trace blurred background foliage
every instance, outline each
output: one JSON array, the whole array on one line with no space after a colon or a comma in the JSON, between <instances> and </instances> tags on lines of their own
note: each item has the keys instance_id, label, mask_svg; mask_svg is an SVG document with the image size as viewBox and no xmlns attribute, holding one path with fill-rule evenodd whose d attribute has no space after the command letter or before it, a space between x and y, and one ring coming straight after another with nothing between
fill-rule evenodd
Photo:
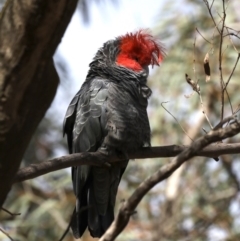
<instances>
[{"instance_id":1,"label":"blurred background foliage","mask_svg":"<svg viewBox=\"0 0 240 241\"><path fill-rule=\"evenodd\" d=\"M205 110L213 126L220 121L221 89L218 70L219 38L204 2L200 0L183 0L179 1L169 0L159 11L153 33L161 38L167 50L167 56L160 68L154 69L149 79L149 84L153 91L149 107L149 115L152 131L152 145L190 144L192 139L204 134L203 128L209 132L210 127L203 115L199 97L185 81L185 72L200 85ZM167 180L154 187L144 198L126 229L116 240L122 241L149 240L155 241L188 240L203 241L207 240L211 241L224 240L235 241L240 240L240 208L239 181L240 160L238 155L228 155L220 157L219 163L211 159L197 157L184 165ZM14 185L4 207L14 213L22 213L18 216L12 216L4 212L0 212L1 225L11 236L15 241L30 240L34 241L47 240L58 240L68 225L75 202L75 198L72 190L70 170L61 170L38 178ZM62 137L62 127L57 108L48 112L36 131L23 159L22 166L26 166L34 162L38 162L65 154L67 150L66 141ZM116 211L123 200L129 197L136 187L148 176L171 159L168 158L131 161L123 177L117 197ZM234 49L229 37L225 37L223 48L223 72L225 82L232 70L238 54ZM227 16L226 25L240 31L240 4L238 0L227 1ZM59 88L64 90L61 99L66 101L68 93L66 82L69 78L69 70L63 56L57 55L55 61L61 80ZM239 95L240 87L239 83L240 69L238 65L229 85L228 92L234 110L239 107L240 101ZM91 22L90 7L89 1L80 1L77 10L85 22ZM203 68L203 59L208 51L210 57L211 77L210 82L206 83ZM222 1L215 1L213 8L213 15L221 27ZM225 97L225 117L232 114L229 102ZM232 37L236 48L240 49L240 43L239 39ZM92 240L87 231L82 239L86 241ZM107 1L94 0L103 8ZM65 241L74 240L71 233L66 236ZM163 105L174 116L172 116L161 106L162 102L168 102ZM4 235L0 233L0 240L9 240ZM239 141L239 135L227 141ZM177 121L187 132L187 136L183 131ZM204 40L201 35L208 40L211 44ZM201 34L197 32L196 27Z\"/></svg>"}]
</instances>

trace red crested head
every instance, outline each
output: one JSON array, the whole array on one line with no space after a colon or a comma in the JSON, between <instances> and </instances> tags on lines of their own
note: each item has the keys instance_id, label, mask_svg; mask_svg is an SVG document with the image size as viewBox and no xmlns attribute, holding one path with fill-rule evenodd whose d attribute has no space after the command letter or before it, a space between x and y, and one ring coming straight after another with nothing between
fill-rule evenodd
<instances>
[{"instance_id":1,"label":"red crested head","mask_svg":"<svg viewBox=\"0 0 240 241\"><path fill-rule=\"evenodd\" d=\"M164 54L164 50L160 43L151 35L144 30L140 30L135 33L127 33L126 35L119 37L120 44L119 49L120 47L120 52L116 59L116 63L121 66L131 69L135 71L141 71L145 67L151 65L158 65L163 60Z\"/></svg>"}]
</instances>

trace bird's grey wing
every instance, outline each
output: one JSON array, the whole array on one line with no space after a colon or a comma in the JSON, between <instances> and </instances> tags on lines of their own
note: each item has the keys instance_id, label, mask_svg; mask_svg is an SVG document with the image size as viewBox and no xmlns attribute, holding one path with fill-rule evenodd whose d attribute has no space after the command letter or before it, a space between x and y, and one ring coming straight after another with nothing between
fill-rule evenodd
<instances>
[{"instance_id":1,"label":"bird's grey wing","mask_svg":"<svg viewBox=\"0 0 240 241\"><path fill-rule=\"evenodd\" d=\"M79 90L70 103L67 110L64 118L63 127L63 135L67 134L67 138L69 151L70 155L72 153L73 137L73 129L76 117L77 103L78 105L79 98L81 94L81 90Z\"/></svg>"},{"instance_id":2,"label":"bird's grey wing","mask_svg":"<svg viewBox=\"0 0 240 241\"><path fill-rule=\"evenodd\" d=\"M92 80L85 82L80 90L72 100L69 106L65 117L64 126L64 133L66 133L68 137L69 153L87 152L85 151L92 152L97 150L101 144L102 140L104 137L104 128L106 125L106 113L105 109L107 96L107 87L105 82L101 79L96 78ZM80 210L88 205L87 197L90 183L88 182L91 167L86 165L82 165L84 166L72 167L72 174L73 188L77 199L75 213L71 225L75 237L80 237L86 228L88 223L88 217L87 212L83 212Z\"/></svg>"}]
</instances>

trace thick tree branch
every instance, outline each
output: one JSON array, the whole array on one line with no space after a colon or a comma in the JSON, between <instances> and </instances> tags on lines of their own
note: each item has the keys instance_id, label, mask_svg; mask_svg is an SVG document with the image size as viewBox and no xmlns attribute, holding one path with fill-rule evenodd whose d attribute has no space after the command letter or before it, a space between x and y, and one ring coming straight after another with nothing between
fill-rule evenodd
<instances>
[{"instance_id":1,"label":"thick tree branch","mask_svg":"<svg viewBox=\"0 0 240 241\"><path fill-rule=\"evenodd\" d=\"M30 166L23 168L18 171L16 176L14 182L21 182L30 179L55 171L69 167L73 166L84 165L102 165L106 162L112 162L121 161L121 158L114 156L104 156L103 154L96 152L90 153L86 152L84 153L78 153L60 157L56 158L36 164L31 164ZM134 159L154 158L161 157L173 157L186 150L190 147L187 146L170 145L172 146L163 146L159 147L143 148L133 153L129 153L129 158ZM214 157L226 154L236 154L240 153L240 143L228 144L219 143L211 145L196 153L196 156Z\"/></svg>"},{"instance_id":2,"label":"thick tree branch","mask_svg":"<svg viewBox=\"0 0 240 241\"><path fill-rule=\"evenodd\" d=\"M55 94L58 83L58 77L53 64L52 57L63 35L77 4L77 0L61 0L57 1L41 0L7 0L0 16L0 118L0 207L1 207L10 189L26 148L35 129L40 121L43 117Z\"/></svg>"},{"instance_id":3,"label":"thick tree branch","mask_svg":"<svg viewBox=\"0 0 240 241\"><path fill-rule=\"evenodd\" d=\"M219 141L228 137L234 136L240 132L240 121L232 124L227 127L212 131L204 136L199 138L195 141L186 149L182 152L169 163L160 168L160 169L148 178L142 182L125 203L122 205L116 218L109 228L105 233L98 241L111 241L115 239L119 234L125 228L129 221L130 217L134 212L137 206L147 192L158 183L164 180L168 177L179 167L186 161L193 157L202 149L211 143Z\"/></svg>"}]
</instances>

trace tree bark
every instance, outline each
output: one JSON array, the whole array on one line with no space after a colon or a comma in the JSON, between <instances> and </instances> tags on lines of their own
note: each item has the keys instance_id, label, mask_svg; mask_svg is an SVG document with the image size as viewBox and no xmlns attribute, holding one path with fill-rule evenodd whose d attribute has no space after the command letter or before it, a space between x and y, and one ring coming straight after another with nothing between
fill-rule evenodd
<instances>
[{"instance_id":1,"label":"tree bark","mask_svg":"<svg viewBox=\"0 0 240 241\"><path fill-rule=\"evenodd\" d=\"M77 0L60 0L56 1L50 0L8 0L5 4L0 16L0 208L10 190L24 153L28 145L32 135L53 99L58 85L59 80L53 62L52 57L65 31L77 4Z\"/></svg>"},{"instance_id":2,"label":"tree bark","mask_svg":"<svg viewBox=\"0 0 240 241\"><path fill-rule=\"evenodd\" d=\"M83 152L81 153L76 153L65 156L55 158L51 160L46 161L42 161L39 163L34 163L29 166L19 169L16 175L14 182L21 182L30 179L55 171L73 166L86 165L90 165L101 166L107 162L110 164L114 162L121 161L121 157L115 155L111 155L107 156L99 152ZM128 153L128 157L131 159L138 159L162 157L173 157L186 150L189 146L181 146L173 145L171 146L145 147L140 149L132 153ZM240 154L240 143L230 144L222 144L218 143L220 144L211 145L198 152L197 151L197 156L215 157L226 154Z\"/></svg>"}]
</instances>

